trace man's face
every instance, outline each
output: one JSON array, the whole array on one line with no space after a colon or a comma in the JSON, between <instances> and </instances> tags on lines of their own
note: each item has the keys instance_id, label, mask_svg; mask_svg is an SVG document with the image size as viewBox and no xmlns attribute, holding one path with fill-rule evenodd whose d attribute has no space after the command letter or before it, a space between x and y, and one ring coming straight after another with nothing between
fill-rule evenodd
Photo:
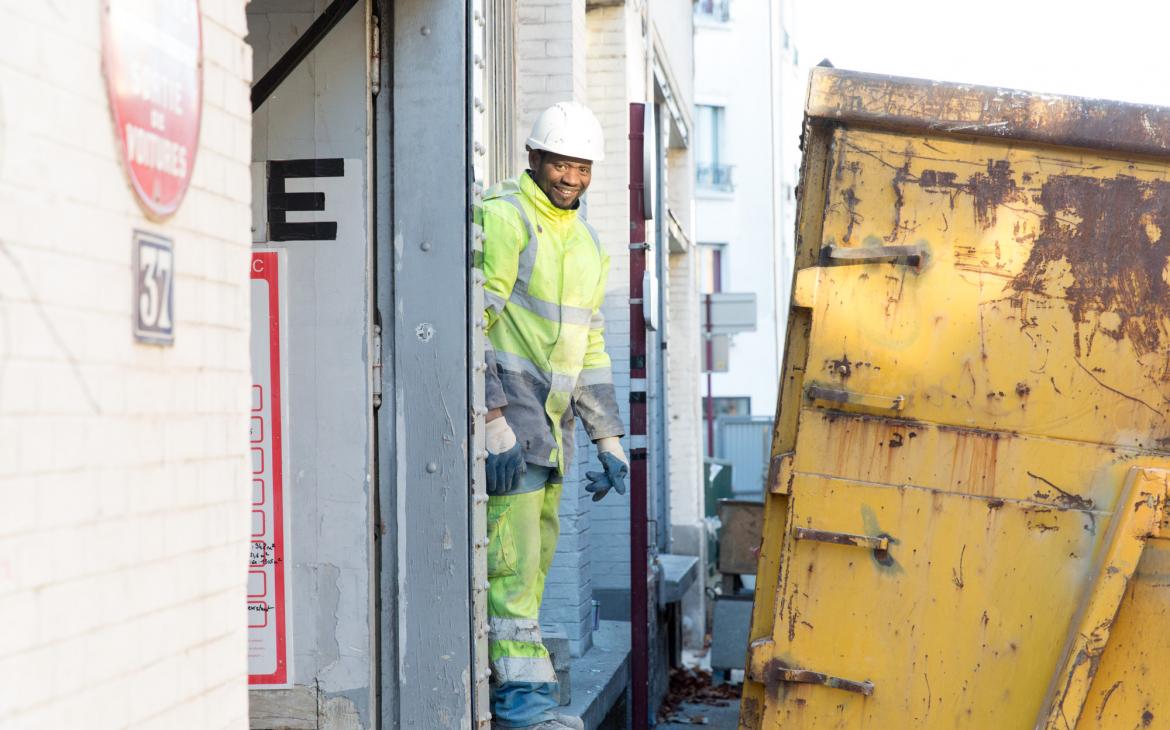
<instances>
[{"instance_id":1,"label":"man's face","mask_svg":"<svg viewBox=\"0 0 1170 730\"><path fill-rule=\"evenodd\" d=\"M531 150L529 154L529 163L535 181L555 207L563 209L572 209L591 182L592 161L568 157L545 151Z\"/></svg>"}]
</instances>

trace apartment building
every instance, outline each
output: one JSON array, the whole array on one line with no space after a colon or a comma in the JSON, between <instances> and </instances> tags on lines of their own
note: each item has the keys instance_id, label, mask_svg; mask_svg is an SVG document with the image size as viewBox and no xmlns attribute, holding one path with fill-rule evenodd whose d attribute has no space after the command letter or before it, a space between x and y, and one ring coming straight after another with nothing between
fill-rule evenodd
<instances>
[{"instance_id":1,"label":"apartment building","mask_svg":"<svg viewBox=\"0 0 1170 730\"><path fill-rule=\"evenodd\" d=\"M795 194L799 161L799 131L803 86L798 76L792 1L765 3L748 0L700 0L695 4L696 238L701 257L703 294L746 293L756 297L755 329L730 335L724 361L710 379L711 409L704 408L704 419L715 419L703 430L715 437L708 454L736 461L735 492L757 495L761 489L769 423L775 408L792 270ZM754 450L734 441L743 434L756 434Z\"/></svg>"}]
</instances>

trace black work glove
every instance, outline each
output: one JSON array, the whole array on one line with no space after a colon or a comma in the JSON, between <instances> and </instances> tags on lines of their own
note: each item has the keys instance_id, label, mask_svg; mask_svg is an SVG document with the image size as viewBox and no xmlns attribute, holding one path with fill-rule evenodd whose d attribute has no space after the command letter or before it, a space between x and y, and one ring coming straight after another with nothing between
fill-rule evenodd
<instances>
[{"instance_id":1,"label":"black work glove","mask_svg":"<svg viewBox=\"0 0 1170 730\"><path fill-rule=\"evenodd\" d=\"M602 499L613 489L623 496L626 492L626 478L628 474L628 465L613 453L602 451L598 456L604 471L600 472L592 471L585 473L589 483L585 486L585 490L592 493L592 501L596 502Z\"/></svg>"}]
</instances>

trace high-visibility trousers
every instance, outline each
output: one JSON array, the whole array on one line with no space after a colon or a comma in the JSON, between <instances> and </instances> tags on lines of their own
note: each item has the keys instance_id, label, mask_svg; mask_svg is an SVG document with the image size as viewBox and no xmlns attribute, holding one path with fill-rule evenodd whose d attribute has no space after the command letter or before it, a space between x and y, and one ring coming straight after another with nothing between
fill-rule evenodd
<instances>
[{"instance_id":1,"label":"high-visibility trousers","mask_svg":"<svg viewBox=\"0 0 1170 730\"><path fill-rule=\"evenodd\" d=\"M556 676L547 650L543 644L539 624L539 612L546 579L554 556L559 533L558 510L562 488L561 483L547 483L527 492L504 496L490 496L488 502L488 575L489 654L492 671L491 698L493 721L503 727L521 727L549 719L549 710L557 706L558 689ZM528 481L546 477L552 471L529 465Z\"/></svg>"}]
</instances>

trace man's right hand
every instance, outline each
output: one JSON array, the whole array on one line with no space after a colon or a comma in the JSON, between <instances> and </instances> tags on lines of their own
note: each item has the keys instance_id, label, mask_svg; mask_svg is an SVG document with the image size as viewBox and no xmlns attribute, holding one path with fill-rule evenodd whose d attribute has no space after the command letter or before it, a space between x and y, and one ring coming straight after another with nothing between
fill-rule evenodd
<instances>
[{"instance_id":1,"label":"man's right hand","mask_svg":"<svg viewBox=\"0 0 1170 730\"><path fill-rule=\"evenodd\" d=\"M502 416L487 421L485 425L485 438L488 455L485 464L487 487L487 494L495 496L504 495L518 488L526 471L526 466L522 449L506 420Z\"/></svg>"}]
</instances>

